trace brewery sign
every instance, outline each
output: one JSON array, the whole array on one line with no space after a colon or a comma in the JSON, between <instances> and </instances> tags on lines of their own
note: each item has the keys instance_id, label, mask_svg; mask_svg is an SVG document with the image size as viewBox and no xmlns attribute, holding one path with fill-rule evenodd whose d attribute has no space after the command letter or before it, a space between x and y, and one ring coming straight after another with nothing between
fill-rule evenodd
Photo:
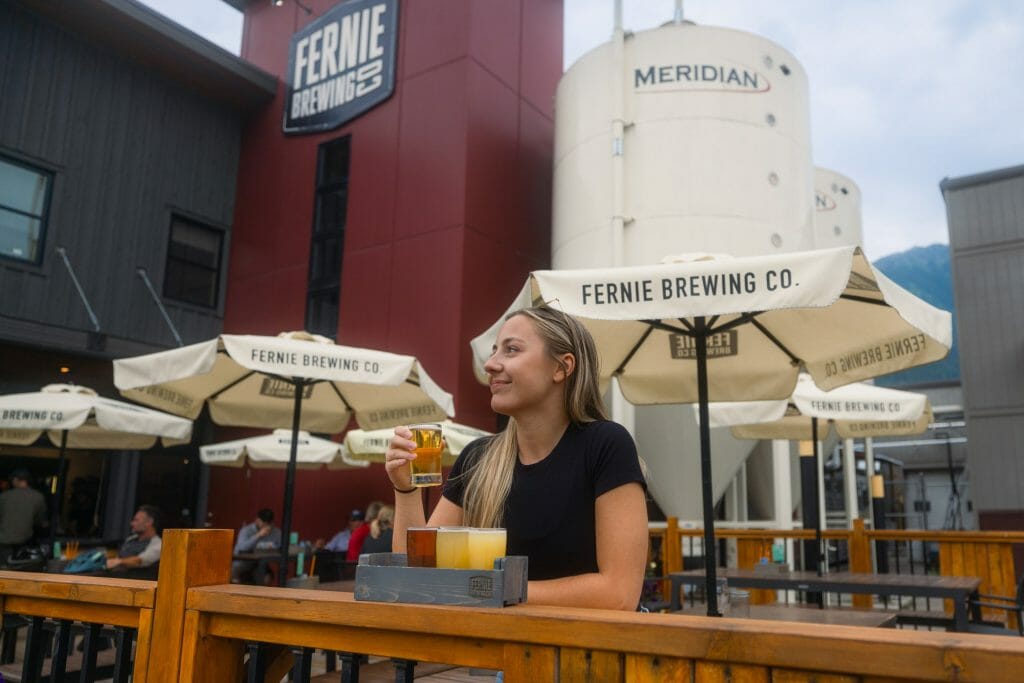
<instances>
[{"instance_id":1,"label":"brewery sign","mask_svg":"<svg viewBox=\"0 0 1024 683\"><path fill-rule=\"evenodd\" d=\"M283 132L290 134L312 133L334 129L355 118L388 98L394 89L398 32L398 0L351 0L339 4L293 35L290 42L283 124Z\"/></svg>"}]
</instances>

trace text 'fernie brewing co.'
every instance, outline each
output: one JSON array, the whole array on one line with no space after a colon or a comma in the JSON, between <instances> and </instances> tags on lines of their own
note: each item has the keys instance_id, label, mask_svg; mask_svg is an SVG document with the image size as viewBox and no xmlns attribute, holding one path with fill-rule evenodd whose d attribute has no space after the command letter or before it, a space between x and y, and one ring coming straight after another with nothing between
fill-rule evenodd
<instances>
[{"instance_id":1,"label":"text 'fernie brewing co.'","mask_svg":"<svg viewBox=\"0 0 1024 683\"><path fill-rule=\"evenodd\" d=\"M398 0L356 0L340 4L292 36L289 51L289 63L283 129L287 133L315 132L333 129L358 116L389 97L394 88L395 59L397 42Z\"/></svg>"}]
</instances>

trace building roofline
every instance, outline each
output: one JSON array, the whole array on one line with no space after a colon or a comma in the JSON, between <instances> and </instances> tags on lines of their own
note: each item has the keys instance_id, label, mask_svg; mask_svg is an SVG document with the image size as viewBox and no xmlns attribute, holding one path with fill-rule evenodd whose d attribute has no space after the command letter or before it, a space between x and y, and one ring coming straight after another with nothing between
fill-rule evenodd
<instances>
[{"instance_id":1,"label":"building roofline","mask_svg":"<svg viewBox=\"0 0 1024 683\"><path fill-rule=\"evenodd\" d=\"M961 189L974 186L992 183L1017 177L1024 176L1024 164L971 175L952 178L946 177L938 184L944 195L947 191Z\"/></svg>"},{"instance_id":2,"label":"building roofline","mask_svg":"<svg viewBox=\"0 0 1024 683\"><path fill-rule=\"evenodd\" d=\"M274 98L279 79L134 0L79 0L55 3L50 0L15 0L15 3L45 18L52 23L105 49L155 70L185 88L244 113L259 108Z\"/></svg>"}]
</instances>

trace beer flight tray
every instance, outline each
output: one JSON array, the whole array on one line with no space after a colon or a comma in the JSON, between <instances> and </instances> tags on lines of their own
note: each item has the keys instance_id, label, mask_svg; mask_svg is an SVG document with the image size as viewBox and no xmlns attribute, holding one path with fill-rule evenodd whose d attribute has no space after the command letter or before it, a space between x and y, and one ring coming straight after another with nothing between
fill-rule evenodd
<instances>
[{"instance_id":1,"label":"beer flight tray","mask_svg":"<svg viewBox=\"0 0 1024 683\"><path fill-rule=\"evenodd\" d=\"M500 607L525 602L527 595L527 578L528 558L524 556L509 556L496 559L494 570L460 569L442 569L407 566L407 556L403 553L374 553L361 555L356 570L354 596L356 600L377 602Z\"/></svg>"}]
</instances>

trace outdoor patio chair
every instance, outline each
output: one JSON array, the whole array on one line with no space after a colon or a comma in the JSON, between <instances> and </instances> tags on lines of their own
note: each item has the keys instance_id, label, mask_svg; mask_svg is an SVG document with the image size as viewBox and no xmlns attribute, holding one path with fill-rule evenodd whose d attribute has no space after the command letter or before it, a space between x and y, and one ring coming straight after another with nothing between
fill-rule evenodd
<instances>
[{"instance_id":1,"label":"outdoor patio chair","mask_svg":"<svg viewBox=\"0 0 1024 683\"><path fill-rule=\"evenodd\" d=\"M1006 611L1008 615L1016 614L1016 634L1010 629L999 623L993 623L985 622L968 624L968 632L1001 635L1013 635L1024 636L1024 576L1023 574L1017 588L1016 596L1003 596L983 594L979 594L980 600L971 601L971 607L975 606Z\"/></svg>"}]
</instances>

